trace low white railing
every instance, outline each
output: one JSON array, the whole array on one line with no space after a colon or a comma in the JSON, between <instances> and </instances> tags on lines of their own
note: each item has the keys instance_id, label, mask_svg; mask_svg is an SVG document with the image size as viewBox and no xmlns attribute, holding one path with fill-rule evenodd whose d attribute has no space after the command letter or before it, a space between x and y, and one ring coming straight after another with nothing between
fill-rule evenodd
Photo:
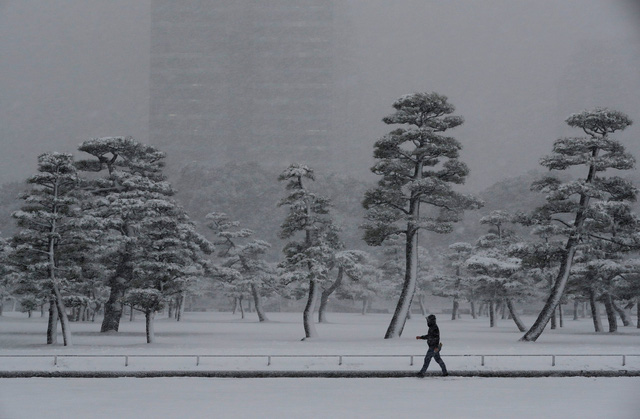
<instances>
[{"instance_id":1,"label":"low white railing","mask_svg":"<svg viewBox=\"0 0 640 419\"><path fill-rule=\"evenodd\" d=\"M410 366L414 366L414 358L422 359L425 355L386 355L382 354L370 355L361 355L353 354L345 355L333 354L323 355L319 354L273 355L209 355L187 354L171 354L167 355L151 354L138 354L134 355L124 354L98 355L94 354L0 354L0 358L52 358L54 367L58 365L58 359L63 358L122 358L124 362L125 367L129 366L129 358L194 358L196 366L199 366L202 358L220 358L224 359L237 358L265 358L267 366L271 366L273 358L335 358L338 366L343 365L344 358L408 358ZM519 357L527 357L550 358L551 366L556 366L556 358L597 357L616 358L620 358L622 366L626 366L628 357L640 357L640 354L446 354L446 358L465 357L474 357L480 359L480 366L485 366L485 358L504 357L516 358ZM0 370L3 368L0 364Z\"/></svg>"}]
</instances>

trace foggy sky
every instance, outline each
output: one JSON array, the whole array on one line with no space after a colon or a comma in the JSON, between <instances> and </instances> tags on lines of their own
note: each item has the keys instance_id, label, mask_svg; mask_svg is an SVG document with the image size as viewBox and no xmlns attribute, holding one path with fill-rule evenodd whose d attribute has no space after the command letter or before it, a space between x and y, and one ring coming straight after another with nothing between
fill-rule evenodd
<instances>
[{"instance_id":1,"label":"foggy sky","mask_svg":"<svg viewBox=\"0 0 640 419\"><path fill-rule=\"evenodd\" d=\"M374 140L390 130L380 119L391 112L391 103L402 94L420 91L435 91L447 95L466 123L450 132L464 145L461 158L472 168L467 189L479 190L502 178L536 168L539 157L550 151L553 140L562 135L581 135L563 127L563 120L571 113L599 105L613 107L627 113L636 123L619 137L636 156L640 158L640 8L631 0L483 0L436 1L420 0L343 0L342 9L352 26L352 40L344 46L352 55L346 64L352 82L344 87L349 137L342 142L340 156L349 156L344 165L352 172L368 173ZM35 171L37 154L49 151L74 152L80 142L91 137L127 135L148 143L150 31L150 0L0 0L0 183L21 180Z\"/></svg>"}]
</instances>

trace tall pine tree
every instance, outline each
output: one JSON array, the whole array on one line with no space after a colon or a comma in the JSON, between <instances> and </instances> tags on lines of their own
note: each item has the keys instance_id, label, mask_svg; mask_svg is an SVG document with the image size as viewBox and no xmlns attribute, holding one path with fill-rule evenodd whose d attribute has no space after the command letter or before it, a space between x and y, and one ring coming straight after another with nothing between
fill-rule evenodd
<instances>
[{"instance_id":1,"label":"tall pine tree","mask_svg":"<svg viewBox=\"0 0 640 419\"><path fill-rule=\"evenodd\" d=\"M283 249L286 258L279 265L286 273L287 282L299 281L308 284L308 298L303 314L303 324L305 332L305 339L318 336L313 319L314 310L322 289L322 284L328 282L332 262L336 251L343 247L338 237L337 230L329 216L329 201L325 198L314 193L307 188L305 182L315 180L314 171L307 166L299 164L292 164L280 175L279 180L286 182L287 196L280 201L280 206L287 206L289 211L281 227L280 237L285 240L290 240Z\"/></svg>"},{"instance_id":2,"label":"tall pine tree","mask_svg":"<svg viewBox=\"0 0 640 419\"><path fill-rule=\"evenodd\" d=\"M571 115L566 121L569 126L581 129L588 136L564 138L555 141L552 154L542 158L540 164L551 170L564 170L581 167L586 173L582 179L563 182L552 175L534 183L532 189L547 193L547 202L535 210L531 218L542 224L557 224L565 239L564 252L550 295L534 323L521 339L525 341L537 341L561 300L570 274L574 256L580 245L593 238L586 230L589 224L596 219L599 212L595 207L617 192L609 187L613 181L629 192L628 182L618 178L608 178L601 175L608 169L627 170L634 167L635 159L628 153L620 142L611 137L614 132L623 130L632 123L629 117L621 112L604 108L597 108L591 111L585 111ZM635 199L635 195L623 194L618 201L622 202ZM612 235L606 234L606 238L610 241Z\"/></svg>"},{"instance_id":3,"label":"tall pine tree","mask_svg":"<svg viewBox=\"0 0 640 419\"><path fill-rule=\"evenodd\" d=\"M384 338L396 338L401 336L416 288L418 261L418 233L421 229L441 233L451 233L453 223L460 220L463 210L478 208L481 204L479 200L453 191L452 184L463 184L469 171L466 165L458 159L462 146L457 140L442 133L463 124L463 117L450 115L456 110L445 96L435 93L416 93L403 96L394 103L395 112L382 120L388 124L399 124L405 127L395 129L374 144L374 158L378 160L371 170L381 177L377 187L366 192L363 205L367 209L364 240L370 245L379 246L391 235L400 234L405 236L405 266L402 290L393 316Z\"/></svg>"}]
</instances>

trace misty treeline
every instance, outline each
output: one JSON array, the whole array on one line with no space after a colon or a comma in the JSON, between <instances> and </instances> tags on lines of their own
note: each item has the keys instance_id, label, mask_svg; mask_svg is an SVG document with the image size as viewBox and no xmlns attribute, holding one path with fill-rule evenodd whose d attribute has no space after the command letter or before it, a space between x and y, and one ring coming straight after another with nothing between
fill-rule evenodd
<instances>
[{"instance_id":1,"label":"misty treeline","mask_svg":"<svg viewBox=\"0 0 640 419\"><path fill-rule=\"evenodd\" d=\"M617 318L627 327L634 304L640 315L640 266L637 262L640 228L634 207L637 191L631 180L615 175L634 166L635 160L612 135L631 124L631 120L618 110L598 109L573 114L565 121L581 135L556 140L550 154L539 159L549 175L529 174L499 182L476 197L455 190L471 174L460 156L462 145L449 132L464 122L445 96L435 93L418 93L399 97L384 122L395 127L374 144L372 172L379 180L374 184L334 174L318 173L303 163L273 170L254 163L231 163L221 167L185 166L174 186L164 177L164 152L128 137L110 137L88 140L80 145L78 159L67 153L40 154L36 173L27 180L28 186L4 185L0 193L0 215L11 212L16 222L0 240L0 315L5 300L30 313L48 310L47 344L57 343L60 323L64 345L72 345L72 322L102 320L100 332L117 332L127 308L145 315L147 343L154 342L154 319L160 312L180 322L187 302L196 297L225 297L243 312L248 300L262 323L268 321L268 310L276 310L283 299L302 301L305 339L318 336L314 323L326 322L329 299L359 304L364 315L375 301L397 303L384 338L400 338L406 321L415 310L428 315L427 296L449 298L452 321L464 315L488 317L488 326L494 327L499 318L512 320L528 341L536 341L547 325L562 328L567 304L573 307L572 318L591 316L596 331L602 331L599 309L604 306L609 332L617 331ZM521 313L544 304L532 326L524 324ZM20 200L13 199L20 188Z\"/></svg>"}]
</instances>

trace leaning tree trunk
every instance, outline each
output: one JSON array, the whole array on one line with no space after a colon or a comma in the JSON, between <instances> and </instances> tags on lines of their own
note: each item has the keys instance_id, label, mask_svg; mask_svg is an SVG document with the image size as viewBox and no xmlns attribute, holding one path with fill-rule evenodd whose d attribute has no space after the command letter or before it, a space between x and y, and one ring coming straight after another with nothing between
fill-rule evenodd
<instances>
[{"instance_id":1,"label":"leaning tree trunk","mask_svg":"<svg viewBox=\"0 0 640 419\"><path fill-rule=\"evenodd\" d=\"M309 285L309 290L307 303L304 309L303 314L303 324L305 332L305 338L303 339L314 338L318 336L313 319L313 315L315 308L316 302L319 292L319 286L315 280L311 279Z\"/></svg>"},{"instance_id":2,"label":"leaning tree trunk","mask_svg":"<svg viewBox=\"0 0 640 419\"><path fill-rule=\"evenodd\" d=\"M326 309L328 301L330 296L341 284L343 277L344 271L344 267L339 267L336 279L327 289L323 290L320 300L320 304L318 312L319 323L326 323Z\"/></svg>"},{"instance_id":3,"label":"leaning tree trunk","mask_svg":"<svg viewBox=\"0 0 640 419\"><path fill-rule=\"evenodd\" d=\"M51 295L49 299L49 314L47 332L47 344L57 344L57 329L59 317L58 314L58 310L55 301L55 296Z\"/></svg>"},{"instance_id":4,"label":"leaning tree trunk","mask_svg":"<svg viewBox=\"0 0 640 419\"><path fill-rule=\"evenodd\" d=\"M264 310L262 303L262 299L257 285L255 284L251 284L251 291L253 296L255 308L260 322L268 322L269 320Z\"/></svg>"},{"instance_id":5,"label":"leaning tree trunk","mask_svg":"<svg viewBox=\"0 0 640 419\"><path fill-rule=\"evenodd\" d=\"M415 291L417 279L417 258L418 236L417 231L414 226L410 224L408 228L406 243L406 264L404 281L402 290L392 319L385 334L385 339L398 338L401 336Z\"/></svg>"},{"instance_id":6,"label":"leaning tree trunk","mask_svg":"<svg viewBox=\"0 0 640 419\"><path fill-rule=\"evenodd\" d=\"M526 328L520 318L515 309L511 300L512 299L506 299L506 304L510 314L520 332L522 332L526 331Z\"/></svg>"},{"instance_id":7,"label":"leaning tree trunk","mask_svg":"<svg viewBox=\"0 0 640 419\"><path fill-rule=\"evenodd\" d=\"M609 333L617 332L617 319L615 311L613 307L611 295L607 293L603 297L603 303L604 303L608 321L609 329Z\"/></svg>"},{"instance_id":8,"label":"leaning tree trunk","mask_svg":"<svg viewBox=\"0 0 640 419\"><path fill-rule=\"evenodd\" d=\"M53 290L56 298L56 305L61 326L63 337L63 346L72 346L71 333L68 316L67 317L66 309L63 302L61 294L56 283L53 284Z\"/></svg>"},{"instance_id":9,"label":"leaning tree trunk","mask_svg":"<svg viewBox=\"0 0 640 419\"><path fill-rule=\"evenodd\" d=\"M562 260L558 276L555 282L551 293L538 317L534 323L521 339L525 341L536 341L539 336L543 333L544 329L551 318L554 314L556 308L561 299L569 277L571 267L577 244L577 239L570 238L566 247L567 252Z\"/></svg>"},{"instance_id":10,"label":"leaning tree trunk","mask_svg":"<svg viewBox=\"0 0 640 419\"><path fill-rule=\"evenodd\" d=\"M623 322L623 326L629 326L631 325L631 321L628 316L624 309L615 304L615 300L614 302L612 298L612 305L614 309L618 314Z\"/></svg>"},{"instance_id":11,"label":"leaning tree trunk","mask_svg":"<svg viewBox=\"0 0 640 419\"><path fill-rule=\"evenodd\" d=\"M595 292L592 288L589 291L589 300L594 327L595 332L601 332L602 328L599 311L598 309Z\"/></svg>"},{"instance_id":12,"label":"leaning tree trunk","mask_svg":"<svg viewBox=\"0 0 640 419\"><path fill-rule=\"evenodd\" d=\"M145 313L146 335L147 343L153 343L155 342L154 319L155 315L155 311L153 310L146 310Z\"/></svg>"}]
</instances>

